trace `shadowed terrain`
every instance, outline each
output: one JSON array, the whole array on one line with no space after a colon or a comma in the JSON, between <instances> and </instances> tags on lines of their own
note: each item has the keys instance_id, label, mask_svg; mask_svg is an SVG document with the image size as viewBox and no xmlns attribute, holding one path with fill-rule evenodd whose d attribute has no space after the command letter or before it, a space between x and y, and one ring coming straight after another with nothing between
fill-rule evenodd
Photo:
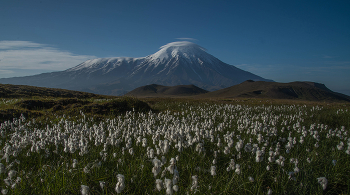
<instances>
[{"instance_id":1,"label":"shadowed terrain","mask_svg":"<svg viewBox=\"0 0 350 195\"><path fill-rule=\"evenodd\" d=\"M281 99L292 99L296 100L319 101L350 101L350 97L343 94L337 93L330 90L324 85L319 83L311 82L300 82L282 83L274 82L256 81L248 80L243 83L219 90L211 92L201 95L195 96L195 98L258 98Z\"/></svg>"},{"instance_id":2,"label":"shadowed terrain","mask_svg":"<svg viewBox=\"0 0 350 195\"><path fill-rule=\"evenodd\" d=\"M98 95L90 93L60 89L36 87L21 85L6 85L0 84L0 123L14 118L18 118L22 115L31 118L36 117L48 119L48 116L54 114L68 114L74 116L78 116L83 113L88 116L90 115L96 118L100 118L104 116L115 116L128 111L147 112L151 110L148 104L135 98Z\"/></svg>"},{"instance_id":3,"label":"shadowed terrain","mask_svg":"<svg viewBox=\"0 0 350 195\"><path fill-rule=\"evenodd\" d=\"M1 84L0 85L0 98L11 98L28 97L32 97L36 96L41 97L49 97L76 98L86 98L99 97L103 97L102 95L98 95L91 93L77 91L62 89L40 87L38 87L23 85Z\"/></svg>"},{"instance_id":4,"label":"shadowed terrain","mask_svg":"<svg viewBox=\"0 0 350 195\"><path fill-rule=\"evenodd\" d=\"M149 85L148 85L137 88L131 91L124 96L145 97L179 97L190 96L207 93L208 91L205 90L198 87L194 85L185 85L169 86L165 86L155 84Z\"/></svg>"}]
</instances>

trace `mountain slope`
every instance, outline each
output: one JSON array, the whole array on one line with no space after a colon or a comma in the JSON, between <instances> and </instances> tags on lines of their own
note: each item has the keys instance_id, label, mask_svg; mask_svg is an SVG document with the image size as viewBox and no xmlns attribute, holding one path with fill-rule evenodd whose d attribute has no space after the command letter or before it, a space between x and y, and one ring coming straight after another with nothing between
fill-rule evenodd
<instances>
[{"instance_id":1,"label":"mountain slope","mask_svg":"<svg viewBox=\"0 0 350 195\"><path fill-rule=\"evenodd\" d=\"M324 85L319 83L309 82L302 82L280 83L274 82L256 81L248 80L243 83L219 90L211 92L196 97L205 98L236 98L240 97L247 98L260 98L283 99L295 99L313 101L350 101L350 97L345 95L334 92L330 90Z\"/></svg>"},{"instance_id":2,"label":"mountain slope","mask_svg":"<svg viewBox=\"0 0 350 195\"><path fill-rule=\"evenodd\" d=\"M45 87L50 87L68 89L110 95L121 95L138 87L150 84L156 84L169 86L180 85L188 85L192 84L209 91L216 90L238 84L249 79L257 81L271 81L223 62L206 52L205 49L193 43L185 41L180 41L167 44L161 47L159 51L146 57L138 58L117 57L115 58L104 58L89 60L67 70L24 77L19 77L0 79L0 83L13 84L21 84Z\"/></svg>"},{"instance_id":3,"label":"mountain slope","mask_svg":"<svg viewBox=\"0 0 350 195\"><path fill-rule=\"evenodd\" d=\"M61 89L46 88L42 87L37 87L22 85L0 84L0 98L13 98L34 97L51 97L72 98L93 98L98 97L103 98L103 96L90 93Z\"/></svg>"},{"instance_id":4,"label":"mountain slope","mask_svg":"<svg viewBox=\"0 0 350 195\"><path fill-rule=\"evenodd\" d=\"M205 90L197 87L193 85L185 85L169 86L165 86L153 84L152 85L148 85L137 88L127 93L125 96L142 97L179 97L190 96L207 93L208 91Z\"/></svg>"}]
</instances>

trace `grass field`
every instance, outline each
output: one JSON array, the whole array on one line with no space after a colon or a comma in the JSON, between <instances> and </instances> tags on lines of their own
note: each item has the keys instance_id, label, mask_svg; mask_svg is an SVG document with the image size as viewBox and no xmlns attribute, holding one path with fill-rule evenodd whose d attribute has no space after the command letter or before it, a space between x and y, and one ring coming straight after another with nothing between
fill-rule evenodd
<instances>
[{"instance_id":1,"label":"grass field","mask_svg":"<svg viewBox=\"0 0 350 195\"><path fill-rule=\"evenodd\" d=\"M0 186L2 194L235 194L350 194L350 104L274 100L244 99L206 100L157 98L149 99L91 97L85 98L32 97L28 98L3 98L0 104L1 125L0 130L0 158Z\"/></svg>"}]
</instances>

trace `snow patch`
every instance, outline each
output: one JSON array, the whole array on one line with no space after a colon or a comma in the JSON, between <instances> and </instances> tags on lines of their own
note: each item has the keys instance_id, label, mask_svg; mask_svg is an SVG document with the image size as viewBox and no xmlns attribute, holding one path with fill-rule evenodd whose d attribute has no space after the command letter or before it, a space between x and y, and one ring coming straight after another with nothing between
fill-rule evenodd
<instances>
[{"instance_id":1,"label":"snow patch","mask_svg":"<svg viewBox=\"0 0 350 195\"><path fill-rule=\"evenodd\" d=\"M149 58L151 61L155 61L157 58L161 62L165 60L167 60L172 57L175 57L179 55L183 55L185 54L189 55L189 54L194 56L199 55L203 52L206 53L204 48L194 43L186 41L178 41L180 42L175 42L169 43L161 47L160 46L160 50L154 54L149 56Z\"/></svg>"},{"instance_id":2,"label":"snow patch","mask_svg":"<svg viewBox=\"0 0 350 195\"><path fill-rule=\"evenodd\" d=\"M159 51L146 57L140 58L121 57L109 58L99 58L86 61L79 65L65 71L72 72L74 71L78 72L91 73L99 71L103 74L110 72L123 66L130 66L128 69L132 71L131 76L143 72L142 74L147 72L159 75L165 73L166 75L171 74L171 72L181 66L189 71L193 71L202 81L204 76L197 73L198 70L205 68L204 66L207 66L219 73L221 61L206 52L206 49L194 43L187 41L180 41L169 43L161 47Z\"/></svg>"},{"instance_id":3,"label":"snow patch","mask_svg":"<svg viewBox=\"0 0 350 195\"><path fill-rule=\"evenodd\" d=\"M124 62L131 63L129 62L134 62L137 60L143 59L145 58L140 58L122 57L115 57L111 58L100 58L89 60L86 61L76 66L66 70L68 72L76 71L80 71L82 70L90 72L95 70L107 68L108 66L112 66L110 68L112 69L117 67L121 65ZM108 70L108 72L110 71L112 70Z\"/></svg>"}]
</instances>

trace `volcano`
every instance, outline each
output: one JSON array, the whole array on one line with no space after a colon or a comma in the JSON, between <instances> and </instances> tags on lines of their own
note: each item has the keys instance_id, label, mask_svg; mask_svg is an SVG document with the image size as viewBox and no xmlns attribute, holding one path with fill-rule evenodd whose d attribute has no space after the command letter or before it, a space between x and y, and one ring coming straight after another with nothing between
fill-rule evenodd
<instances>
[{"instance_id":1,"label":"volcano","mask_svg":"<svg viewBox=\"0 0 350 195\"><path fill-rule=\"evenodd\" d=\"M149 56L138 58L119 57L111 58L103 58L88 60L72 68L62 71L46 73L31 76L0 79L0 83L6 84L29 85L43 87L58 88L89 92L98 94L111 95L122 95L138 87L151 84L155 84L167 86L184 85L193 85L209 91L217 90L241 83L246 80L261 81L271 81L223 62L210 54L202 47L194 43L186 41L175 42L169 43L161 47L159 51Z\"/></svg>"}]
</instances>

